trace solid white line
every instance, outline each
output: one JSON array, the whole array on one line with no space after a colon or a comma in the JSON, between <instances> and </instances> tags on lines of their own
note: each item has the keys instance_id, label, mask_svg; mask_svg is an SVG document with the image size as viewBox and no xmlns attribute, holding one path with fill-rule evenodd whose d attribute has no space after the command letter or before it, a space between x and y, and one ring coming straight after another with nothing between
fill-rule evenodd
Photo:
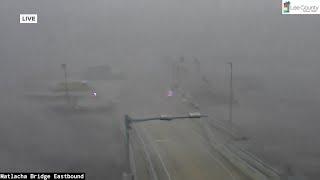
<instances>
[{"instance_id":1,"label":"solid white line","mask_svg":"<svg viewBox=\"0 0 320 180\"><path fill-rule=\"evenodd\" d=\"M170 140L166 139L158 139L156 140L154 141L159 143L162 142L168 142Z\"/></svg>"},{"instance_id":2,"label":"solid white line","mask_svg":"<svg viewBox=\"0 0 320 180\"><path fill-rule=\"evenodd\" d=\"M150 142L158 157L165 171L166 175L167 175L169 180L171 180L171 177L166 165L165 164L159 152L155 146L154 145L152 141L151 140L150 138ZM146 135L146 137L148 137L146 129L142 126L143 127L141 127Z\"/></svg>"},{"instance_id":3,"label":"solid white line","mask_svg":"<svg viewBox=\"0 0 320 180\"><path fill-rule=\"evenodd\" d=\"M228 171L228 174L233 178L231 179L236 180L235 176L233 174L230 169L227 168L220 160L215 157L214 156L211 152L210 154L210 151L206 149L204 149L209 156L217 162L222 168L226 170L227 173ZM199 136L202 141L206 142L202 136L198 133L192 129L191 130L192 132L198 136Z\"/></svg>"},{"instance_id":4,"label":"solid white line","mask_svg":"<svg viewBox=\"0 0 320 180\"><path fill-rule=\"evenodd\" d=\"M150 153L149 155L148 151L146 147L146 144L140 134L136 129L134 129L138 137L142 143L144 148L144 150L146 154L146 155L151 167L151 171L153 176L153 180L154 179L158 180L157 175L156 175L154 167L152 161L150 157ZM135 128L134 126L133 128Z\"/></svg>"},{"instance_id":5,"label":"solid white line","mask_svg":"<svg viewBox=\"0 0 320 180\"><path fill-rule=\"evenodd\" d=\"M131 147L130 153L131 151L131 156L133 164L133 171L136 179L139 179L137 175L136 164L136 160L134 156L134 152L132 144L130 142L130 149Z\"/></svg>"}]
</instances>

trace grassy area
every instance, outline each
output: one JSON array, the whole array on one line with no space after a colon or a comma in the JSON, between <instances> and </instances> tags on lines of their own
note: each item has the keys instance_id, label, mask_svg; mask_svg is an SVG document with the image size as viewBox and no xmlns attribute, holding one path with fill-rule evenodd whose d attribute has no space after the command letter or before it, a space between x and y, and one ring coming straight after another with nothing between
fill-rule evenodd
<instances>
[{"instance_id":1,"label":"grassy area","mask_svg":"<svg viewBox=\"0 0 320 180\"><path fill-rule=\"evenodd\" d=\"M66 90L66 86L67 87L69 91L74 92L83 92L90 91L92 89L87 83L81 82L69 82L66 84L65 82L61 82L59 83L51 89L56 92L62 92Z\"/></svg>"}]
</instances>

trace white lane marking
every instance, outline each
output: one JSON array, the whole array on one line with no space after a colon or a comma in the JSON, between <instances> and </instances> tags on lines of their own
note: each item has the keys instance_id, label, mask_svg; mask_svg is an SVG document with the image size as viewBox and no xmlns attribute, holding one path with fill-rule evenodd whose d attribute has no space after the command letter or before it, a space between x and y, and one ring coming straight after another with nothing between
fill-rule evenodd
<instances>
[{"instance_id":1,"label":"white lane marking","mask_svg":"<svg viewBox=\"0 0 320 180\"><path fill-rule=\"evenodd\" d=\"M132 144L130 142L130 148L131 156L133 164L133 171L136 179L139 179L137 175L136 164L136 160L134 156L134 153Z\"/></svg>"},{"instance_id":2,"label":"white lane marking","mask_svg":"<svg viewBox=\"0 0 320 180\"><path fill-rule=\"evenodd\" d=\"M169 180L171 180L171 177L168 169L167 168L167 167L164 162L159 152L155 146L154 145L152 141L151 140L150 138L150 142L158 157L162 165ZM143 130L146 135L146 137L148 137L146 129L142 126L141 129L143 129Z\"/></svg>"},{"instance_id":3,"label":"white lane marking","mask_svg":"<svg viewBox=\"0 0 320 180\"><path fill-rule=\"evenodd\" d=\"M158 139L154 141L159 143L163 142L169 142L169 139Z\"/></svg>"},{"instance_id":4,"label":"white lane marking","mask_svg":"<svg viewBox=\"0 0 320 180\"><path fill-rule=\"evenodd\" d=\"M157 180L158 180L157 176L155 172L154 166L150 157L150 155L146 147L147 147L146 144L140 134L135 128L134 131L136 132L136 133L141 142L142 142L146 155L151 167L151 171L154 179ZM136 127L132 127L134 128Z\"/></svg>"},{"instance_id":5,"label":"white lane marking","mask_svg":"<svg viewBox=\"0 0 320 180\"><path fill-rule=\"evenodd\" d=\"M222 168L226 170L227 173L231 176L233 180L237 180L236 179L234 175L231 171L231 170L226 167L220 160L215 157L214 156L211 152L210 154L210 151L206 149L204 149L207 154L209 154L209 156L217 162ZM206 143L206 142L202 136L194 130L191 129L191 133L192 132L198 136L200 137L200 139Z\"/></svg>"}]
</instances>

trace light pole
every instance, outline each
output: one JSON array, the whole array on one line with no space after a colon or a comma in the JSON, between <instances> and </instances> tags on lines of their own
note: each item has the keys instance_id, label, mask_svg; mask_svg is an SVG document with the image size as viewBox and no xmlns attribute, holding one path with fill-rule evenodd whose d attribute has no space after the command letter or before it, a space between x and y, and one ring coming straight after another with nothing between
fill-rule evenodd
<instances>
[{"instance_id":1,"label":"light pole","mask_svg":"<svg viewBox=\"0 0 320 180\"><path fill-rule=\"evenodd\" d=\"M196 118L209 117L206 115L202 115L201 113L195 112L193 113L189 113L188 115L182 116L174 116L162 115L158 117L144 118L135 118L137 119L132 118L128 115L125 115L125 120L124 118L125 123L126 145L126 161L128 166L127 167L127 171L125 174L127 179L134 180L134 176L131 169L130 162L130 129L132 129L132 123L136 123L141 122L156 120L169 121L176 119L187 119Z\"/></svg>"},{"instance_id":2,"label":"light pole","mask_svg":"<svg viewBox=\"0 0 320 180\"><path fill-rule=\"evenodd\" d=\"M233 79L233 75L232 62L230 62L226 63L230 65L230 87L229 94L230 92L229 97L229 120L231 126L232 123L232 118L233 102L233 81L232 83Z\"/></svg>"},{"instance_id":3,"label":"light pole","mask_svg":"<svg viewBox=\"0 0 320 180\"><path fill-rule=\"evenodd\" d=\"M65 85L65 91L68 104L69 102L69 91L67 79L67 68L66 70L67 66L66 68L67 65L65 64L61 64L61 66L64 71Z\"/></svg>"},{"instance_id":4,"label":"light pole","mask_svg":"<svg viewBox=\"0 0 320 180\"><path fill-rule=\"evenodd\" d=\"M196 57L193 57L195 65L196 65L196 72L199 73L200 73L201 69L200 62Z\"/></svg>"}]
</instances>

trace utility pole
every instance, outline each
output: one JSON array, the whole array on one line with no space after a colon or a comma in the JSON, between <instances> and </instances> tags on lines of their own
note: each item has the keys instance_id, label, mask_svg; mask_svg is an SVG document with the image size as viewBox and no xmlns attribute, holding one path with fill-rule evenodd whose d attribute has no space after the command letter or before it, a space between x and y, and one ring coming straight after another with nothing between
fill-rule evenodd
<instances>
[{"instance_id":1,"label":"utility pole","mask_svg":"<svg viewBox=\"0 0 320 180\"><path fill-rule=\"evenodd\" d=\"M66 70L67 66L66 68L67 65L65 64L61 64L61 66L64 71L65 85L65 92L67 101L69 104L69 99L70 101L69 96L69 91L67 77L67 68Z\"/></svg>"},{"instance_id":2,"label":"utility pole","mask_svg":"<svg viewBox=\"0 0 320 180\"><path fill-rule=\"evenodd\" d=\"M233 106L233 74L232 70L233 72L232 62L230 62L226 63L230 65L230 87L229 94L230 92L229 97L229 120L231 126L232 123L232 116L233 112L232 114Z\"/></svg>"},{"instance_id":3,"label":"utility pole","mask_svg":"<svg viewBox=\"0 0 320 180\"><path fill-rule=\"evenodd\" d=\"M177 65L177 83L179 88L181 88L182 83L182 79L185 77L183 77L184 73L183 71L184 65L185 60L183 56L181 56Z\"/></svg>"},{"instance_id":4,"label":"utility pole","mask_svg":"<svg viewBox=\"0 0 320 180\"><path fill-rule=\"evenodd\" d=\"M196 72L200 74L201 71L200 62L196 57L193 57L195 65L196 65Z\"/></svg>"}]
</instances>

